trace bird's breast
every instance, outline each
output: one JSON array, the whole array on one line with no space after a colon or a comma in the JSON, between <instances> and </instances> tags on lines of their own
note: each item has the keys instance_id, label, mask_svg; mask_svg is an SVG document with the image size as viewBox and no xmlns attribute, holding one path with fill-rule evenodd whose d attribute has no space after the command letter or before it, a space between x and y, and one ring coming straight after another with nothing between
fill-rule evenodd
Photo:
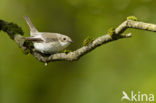
<instances>
[{"instance_id":1,"label":"bird's breast","mask_svg":"<svg viewBox=\"0 0 156 103\"><path fill-rule=\"evenodd\" d=\"M64 49L66 47L62 46L59 42L52 42L48 43L44 42L42 43L34 43L34 48L38 51L44 53L55 53L60 51Z\"/></svg>"}]
</instances>

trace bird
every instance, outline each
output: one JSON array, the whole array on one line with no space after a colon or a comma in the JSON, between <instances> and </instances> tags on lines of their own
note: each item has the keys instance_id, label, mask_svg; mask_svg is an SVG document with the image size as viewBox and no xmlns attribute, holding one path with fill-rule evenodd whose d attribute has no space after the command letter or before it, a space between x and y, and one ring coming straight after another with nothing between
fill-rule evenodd
<instances>
[{"instance_id":1,"label":"bird","mask_svg":"<svg viewBox=\"0 0 156 103\"><path fill-rule=\"evenodd\" d=\"M30 37L25 37L25 40L32 41L33 45L35 49L36 50L41 53L46 54L53 54L61 51L68 47L72 42L72 39L68 36L58 33L43 32L39 32L33 24L28 16L24 16L24 18L26 21L30 29Z\"/></svg>"}]
</instances>

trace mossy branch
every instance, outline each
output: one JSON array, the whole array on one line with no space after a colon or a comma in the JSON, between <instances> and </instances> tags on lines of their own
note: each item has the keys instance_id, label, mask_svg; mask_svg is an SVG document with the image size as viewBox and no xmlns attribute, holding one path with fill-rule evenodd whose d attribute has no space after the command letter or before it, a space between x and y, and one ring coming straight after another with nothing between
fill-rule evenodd
<instances>
[{"instance_id":1,"label":"mossy branch","mask_svg":"<svg viewBox=\"0 0 156 103\"><path fill-rule=\"evenodd\" d=\"M72 51L66 50L65 52L48 55L45 55L38 52L34 49L32 43L24 40L23 38L23 34L24 34L21 28L15 24L13 23L9 23L5 21L1 20L0 21L0 30L1 30L7 33L10 37L12 39L16 42L19 47L23 50L25 54L30 53L36 58L40 61L45 63L53 61L73 61L77 60L84 55L85 55L89 52L90 52L96 48L102 45L113 41L118 40L122 38L127 38L131 37L131 33L125 34L122 33L128 28L132 28L149 31L156 32L156 25L154 24L146 23L138 21L137 22L137 18L133 16L127 17L127 20L125 21L120 25L116 28L112 28L108 30L107 34L94 39L94 38L87 37L84 41L83 43L83 47L80 48L74 51Z\"/></svg>"}]
</instances>

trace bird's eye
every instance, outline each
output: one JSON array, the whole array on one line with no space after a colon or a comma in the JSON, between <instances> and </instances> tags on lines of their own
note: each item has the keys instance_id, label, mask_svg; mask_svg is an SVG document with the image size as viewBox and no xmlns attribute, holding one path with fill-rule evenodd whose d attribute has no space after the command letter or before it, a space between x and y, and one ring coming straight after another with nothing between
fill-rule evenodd
<instances>
[{"instance_id":1,"label":"bird's eye","mask_svg":"<svg viewBox=\"0 0 156 103\"><path fill-rule=\"evenodd\" d=\"M63 38L63 40L66 40L66 38Z\"/></svg>"}]
</instances>

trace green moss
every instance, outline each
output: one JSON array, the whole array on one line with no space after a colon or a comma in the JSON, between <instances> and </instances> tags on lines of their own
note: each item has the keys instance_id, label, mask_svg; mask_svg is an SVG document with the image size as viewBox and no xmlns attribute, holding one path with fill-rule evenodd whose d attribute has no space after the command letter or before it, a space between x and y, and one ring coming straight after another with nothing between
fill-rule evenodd
<instances>
[{"instance_id":1,"label":"green moss","mask_svg":"<svg viewBox=\"0 0 156 103\"><path fill-rule=\"evenodd\" d=\"M2 28L5 24L6 26L6 22L2 20L0 20L0 30L2 30Z\"/></svg>"},{"instance_id":2,"label":"green moss","mask_svg":"<svg viewBox=\"0 0 156 103\"><path fill-rule=\"evenodd\" d=\"M12 23L8 23L4 25L0 28L5 32L7 32L11 39L13 39L16 33L17 34L24 35L24 33L22 29L21 30L21 26L20 28L17 24Z\"/></svg>"},{"instance_id":3,"label":"green moss","mask_svg":"<svg viewBox=\"0 0 156 103\"><path fill-rule=\"evenodd\" d=\"M83 46L86 46L93 42L95 39L92 37L89 36L85 38L83 42Z\"/></svg>"},{"instance_id":4,"label":"green moss","mask_svg":"<svg viewBox=\"0 0 156 103\"><path fill-rule=\"evenodd\" d=\"M34 47L32 42L30 41L25 41L23 45L23 46L27 48L24 50L24 54L29 54Z\"/></svg>"},{"instance_id":5,"label":"green moss","mask_svg":"<svg viewBox=\"0 0 156 103\"><path fill-rule=\"evenodd\" d=\"M120 35L116 35L115 32L115 28L111 27L113 28L108 29L107 34L111 36L113 38L111 39L116 39L120 38Z\"/></svg>"},{"instance_id":6,"label":"green moss","mask_svg":"<svg viewBox=\"0 0 156 103\"><path fill-rule=\"evenodd\" d=\"M67 54L68 53L73 51L71 50L67 49L66 48L63 52Z\"/></svg>"},{"instance_id":7,"label":"green moss","mask_svg":"<svg viewBox=\"0 0 156 103\"><path fill-rule=\"evenodd\" d=\"M26 55L30 53L30 50L28 49L27 49L23 51L22 49L22 52Z\"/></svg>"},{"instance_id":8,"label":"green moss","mask_svg":"<svg viewBox=\"0 0 156 103\"><path fill-rule=\"evenodd\" d=\"M115 28L111 27L113 28L109 28L107 32L107 35L108 33L111 37L114 33L115 35Z\"/></svg>"},{"instance_id":9,"label":"green moss","mask_svg":"<svg viewBox=\"0 0 156 103\"><path fill-rule=\"evenodd\" d=\"M148 30L152 30L153 28L150 24L147 28Z\"/></svg>"},{"instance_id":10,"label":"green moss","mask_svg":"<svg viewBox=\"0 0 156 103\"><path fill-rule=\"evenodd\" d=\"M128 16L127 19L128 20L138 21L137 17L133 16Z\"/></svg>"}]
</instances>

